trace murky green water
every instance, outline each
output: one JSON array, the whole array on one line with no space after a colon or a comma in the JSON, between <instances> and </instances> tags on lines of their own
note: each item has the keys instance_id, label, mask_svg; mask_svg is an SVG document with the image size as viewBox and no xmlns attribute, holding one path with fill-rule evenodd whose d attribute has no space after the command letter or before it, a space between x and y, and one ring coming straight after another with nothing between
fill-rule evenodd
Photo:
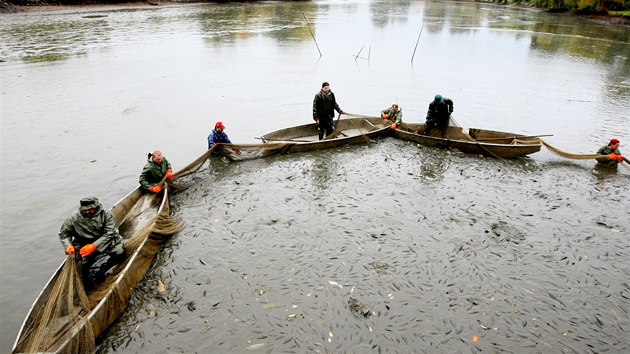
<instances>
[{"instance_id":1,"label":"murky green water","mask_svg":"<svg viewBox=\"0 0 630 354\"><path fill-rule=\"evenodd\" d=\"M96 195L109 207L135 186L147 152L159 148L178 170L205 151L207 135L216 120L224 121L232 141L249 144L268 131L310 122L312 97L327 80L345 112L374 115L395 101L402 105L405 121L422 122L428 103L437 92L455 100L455 118L461 125L527 134L554 134L545 141L572 153L592 153L614 136L621 140L622 153L630 137L630 30L531 10L481 4L414 1L319 2L200 5L160 8L54 12L0 15L1 151L1 351L8 351L30 304L64 255L56 236L62 222L84 195ZM174 199L174 211L188 226L166 246L122 318L112 327L100 350L134 352L317 351L465 352L483 350L522 352L624 352L628 342L628 170L613 174L591 172L592 161L568 161L542 151L525 160L503 161L419 147L389 138L372 145L231 164L215 161L211 169L196 176L192 188ZM167 301L154 298L157 278L171 289ZM323 56L318 51L303 17L307 17ZM370 312L370 317L357 316L358 303Z\"/></svg>"}]
</instances>

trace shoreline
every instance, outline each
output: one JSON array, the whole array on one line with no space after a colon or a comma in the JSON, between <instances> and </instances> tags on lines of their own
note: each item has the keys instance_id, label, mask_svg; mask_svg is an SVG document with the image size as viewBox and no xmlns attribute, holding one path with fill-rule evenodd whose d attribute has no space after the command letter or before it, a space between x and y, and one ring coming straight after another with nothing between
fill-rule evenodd
<instances>
[{"instance_id":1,"label":"shoreline","mask_svg":"<svg viewBox=\"0 0 630 354\"><path fill-rule=\"evenodd\" d=\"M6 4L0 7L0 14L20 14L27 13L50 12L61 12L77 10L89 12L90 11L95 11L117 9L142 8L167 7L186 6L193 5L206 4L206 2L189 2L167 1L158 1L151 0L147 1L111 3L98 3L88 4L66 5L35 5L29 6Z\"/></svg>"},{"instance_id":2,"label":"shoreline","mask_svg":"<svg viewBox=\"0 0 630 354\"><path fill-rule=\"evenodd\" d=\"M60 12L78 10L87 12L94 11L117 9L142 8L165 7L190 6L194 5L209 4L209 2L191 2L147 0L135 2L107 3L80 4L74 5L35 5L29 6L6 4L0 6L0 15L7 14L15 14L45 12ZM630 27L630 18L619 16L596 14L578 14L571 12L553 12L548 10L519 5L505 5L494 3L488 3L500 6L516 6L539 10L565 16L573 16L593 21L614 25ZM470 0L455 0L458 1L472 1Z\"/></svg>"}]
</instances>

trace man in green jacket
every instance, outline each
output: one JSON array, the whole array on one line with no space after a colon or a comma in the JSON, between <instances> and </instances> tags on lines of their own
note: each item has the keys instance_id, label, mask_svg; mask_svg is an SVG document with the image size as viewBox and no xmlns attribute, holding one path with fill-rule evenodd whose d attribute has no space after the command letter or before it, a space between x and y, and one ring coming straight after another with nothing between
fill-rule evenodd
<instances>
[{"instance_id":1,"label":"man in green jacket","mask_svg":"<svg viewBox=\"0 0 630 354\"><path fill-rule=\"evenodd\" d=\"M596 154L605 155L605 157L597 158L598 166L607 167L616 169L619 163L623 162L623 158L619 149L619 140L615 139L611 139L608 145L600 148Z\"/></svg>"},{"instance_id":2,"label":"man in green jacket","mask_svg":"<svg viewBox=\"0 0 630 354\"><path fill-rule=\"evenodd\" d=\"M163 157L161 151L157 150L148 154L148 162L144 167L139 179L139 183L144 190L158 194L161 190L159 184L165 176L169 181L172 177L172 172L171 165L166 158Z\"/></svg>"},{"instance_id":3,"label":"man in green jacket","mask_svg":"<svg viewBox=\"0 0 630 354\"><path fill-rule=\"evenodd\" d=\"M60 230L59 237L61 243L65 249L66 254L79 253L83 260L82 267L82 275L84 287L88 290L104 279L106 272L124 259L125 251L122 238L117 229L112 214L103 208L96 197L81 198L79 210L70 215L63 224Z\"/></svg>"},{"instance_id":4,"label":"man in green jacket","mask_svg":"<svg viewBox=\"0 0 630 354\"><path fill-rule=\"evenodd\" d=\"M399 107L395 102L392 106L382 111L381 112L381 118L391 120L393 123L391 127L394 131L402 122L402 108Z\"/></svg>"}]
</instances>

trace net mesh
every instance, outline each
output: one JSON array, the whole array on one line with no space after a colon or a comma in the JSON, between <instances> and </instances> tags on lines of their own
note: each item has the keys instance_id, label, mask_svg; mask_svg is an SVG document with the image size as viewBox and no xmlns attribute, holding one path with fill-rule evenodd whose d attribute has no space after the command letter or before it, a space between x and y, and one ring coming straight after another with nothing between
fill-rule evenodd
<instances>
[{"instance_id":1,"label":"net mesh","mask_svg":"<svg viewBox=\"0 0 630 354\"><path fill-rule=\"evenodd\" d=\"M550 151L555 154L566 158L580 160L587 160L594 159L600 161L604 161L608 159L607 155L595 154L577 154L566 152L555 147L540 139L543 145ZM630 164L630 160L624 156L622 160L626 163L620 163L623 167L629 170L628 164Z\"/></svg>"},{"instance_id":2,"label":"net mesh","mask_svg":"<svg viewBox=\"0 0 630 354\"><path fill-rule=\"evenodd\" d=\"M168 202L168 186L160 201L162 208L143 226L126 239L125 246L127 257L103 282L97 285L93 291L87 294L83 286L79 272L78 259L74 254L69 255L57 274L51 281L52 288L45 289L41 296L46 301L43 305L34 308L23 329L14 352L27 353L55 352L66 353L91 353L95 351L95 337L104 331L123 311L137 283L143 277L164 240L183 229L183 224L179 218L171 217ZM142 198L154 198L145 194L138 203L142 202Z\"/></svg>"},{"instance_id":3,"label":"net mesh","mask_svg":"<svg viewBox=\"0 0 630 354\"><path fill-rule=\"evenodd\" d=\"M287 142L281 143L246 144L218 144L217 146L222 155L226 157L231 161L239 161L255 159L279 155L286 153L295 143Z\"/></svg>"}]
</instances>

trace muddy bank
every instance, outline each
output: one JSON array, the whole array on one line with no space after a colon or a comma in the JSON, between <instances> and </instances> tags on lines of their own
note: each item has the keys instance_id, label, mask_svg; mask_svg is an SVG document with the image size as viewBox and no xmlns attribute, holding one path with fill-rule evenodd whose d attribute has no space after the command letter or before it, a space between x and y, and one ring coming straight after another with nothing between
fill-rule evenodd
<instances>
[{"instance_id":1,"label":"muddy bank","mask_svg":"<svg viewBox=\"0 0 630 354\"><path fill-rule=\"evenodd\" d=\"M132 2L110 3L96 3L88 4L66 5L61 5L49 4L44 2L26 6L7 3L0 5L0 13L18 13L31 12L54 11L66 11L70 10L93 11L108 9L139 8L150 8L158 6L166 7L194 5L203 4L200 2L188 2L166 1L155 1L152 0L148 1Z\"/></svg>"}]
</instances>

